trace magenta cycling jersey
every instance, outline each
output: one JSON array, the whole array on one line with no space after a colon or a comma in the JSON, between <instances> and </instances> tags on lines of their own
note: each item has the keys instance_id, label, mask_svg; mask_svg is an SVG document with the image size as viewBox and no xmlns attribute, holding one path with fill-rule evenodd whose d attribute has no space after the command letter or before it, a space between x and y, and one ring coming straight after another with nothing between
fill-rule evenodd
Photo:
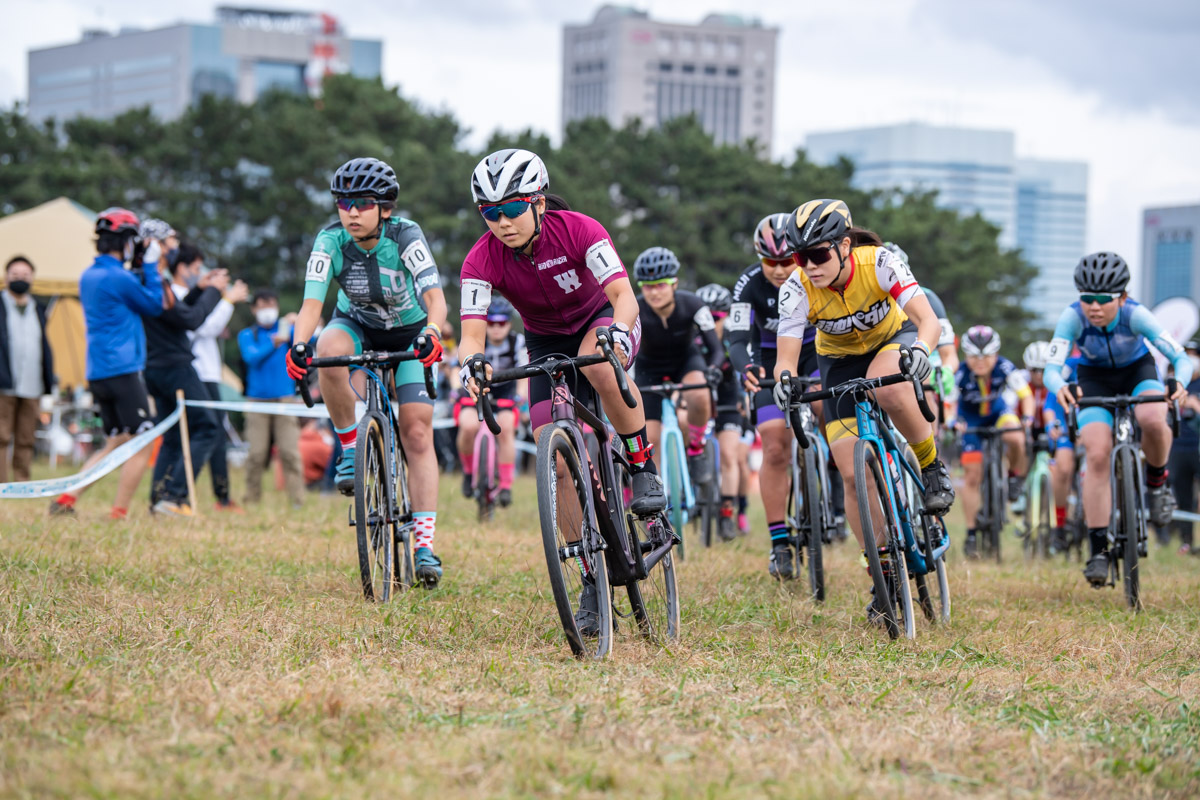
<instances>
[{"instance_id":1,"label":"magenta cycling jersey","mask_svg":"<svg viewBox=\"0 0 1200 800\"><path fill-rule=\"evenodd\" d=\"M521 316L526 332L543 335L571 335L583 329L608 302L603 287L627 274L604 227L594 219L576 212L551 210L544 213L540 236L533 246L532 256L517 255L491 232L485 233L474 245L464 261L461 272L461 318L485 320L493 289L504 296Z\"/></svg>"}]
</instances>

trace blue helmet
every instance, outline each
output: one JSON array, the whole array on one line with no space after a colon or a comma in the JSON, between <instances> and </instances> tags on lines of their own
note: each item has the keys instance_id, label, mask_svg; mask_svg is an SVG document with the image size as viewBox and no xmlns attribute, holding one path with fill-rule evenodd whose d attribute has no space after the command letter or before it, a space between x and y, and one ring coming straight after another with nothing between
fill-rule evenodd
<instances>
[{"instance_id":1,"label":"blue helmet","mask_svg":"<svg viewBox=\"0 0 1200 800\"><path fill-rule=\"evenodd\" d=\"M487 310L487 317L488 321L508 321L514 311L513 307L505 298L497 296L492 301Z\"/></svg>"},{"instance_id":2,"label":"blue helmet","mask_svg":"<svg viewBox=\"0 0 1200 800\"><path fill-rule=\"evenodd\" d=\"M657 281L675 277L678 273L680 268L680 262L672 251L663 247L651 247L641 253L634 262L634 276L636 281L641 282Z\"/></svg>"}]
</instances>

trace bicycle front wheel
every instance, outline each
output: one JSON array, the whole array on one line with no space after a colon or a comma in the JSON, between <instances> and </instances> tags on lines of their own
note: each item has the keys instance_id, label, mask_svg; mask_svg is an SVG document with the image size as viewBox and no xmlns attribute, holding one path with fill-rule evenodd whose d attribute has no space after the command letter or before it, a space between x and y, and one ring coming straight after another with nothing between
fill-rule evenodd
<instances>
[{"instance_id":1,"label":"bicycle front wheel","mask_svg":"<svg viewBox=\"0 0 1200 800\"><path fill-rule=\"evenodd\" d=\"M679 534L678 556L681 560L685 558L684 533L688 510L684 506L684 465L682 437L678 433L664 432L662 438L664 457L665 474L664 485L667 497L669 519L673 530Z\"/></svg>"},{"instance_id":2,"label":"bicycle front wheel","mask_svg":"<svg viewBox=\"0 0 1200 800\"><path fill-rule=\"evenodd\" d=\"M915 638L915 627L906 565L900 544L900 533L897 519L888 502L888 479L876 451L870 442L861 439L856 442L854 452L854 476L865 550L874 586L875 597L874 605L890 638L898 638L902 630L907 638ZM876 537L876 530L882 533L883 547L890 559L890 575L884 575Z\"/></svg>"},{"instance_id":3,"label":"bicycle front wheel","mask_svg":"<svg viewBox=\"0 0 1200 800\"><path fill-rule=\"evenodd\" d=\"M477 517L480 522L491 521L493 514L493 491L496 481L494 474L495 462L495 440L481 427L475 441L474 464L474 491L477 503Z\"/></svg>"},{"instance_id":4,"label":"bicycle front wheel","mask_svg":"<svg viewBox=\"0 0 1200 800\"><path fill-rule=\"evenodd\" d=\"M415 530L412 518L412 511L408 488L408 469L402 446L397 440L398 457L395 461L397 472L393 486L393 514L392 529L394 545L393 568L393 585L396 591L404 591L415 585L415 568L413 552L413 535ZM392 435L398 435L394 430Z\"/></svg>"},{"instance_id":5,"label":"bicycle front wheel","mask_svg":"<svg viewBox=\"0 0 1200 800\"><path fill-rule=\"evenodd\" d=\"M552 592L563 629L572 651L577 658L602 659L610 652L612 639L612 599L606 558L588 514L590 483L582 468L569 432L560 426L547 426L539 438L536 458L538 503L543 542ZM590 593L592 601L585 600Z\"/></svg>"},{"instance_id":6,"label":"bicycle front wheel","mask_svg":"<svg viewBox=\"0 0 1200 800\"><path fill-rule=\"evenodd\" d=\"M808 572L810 581L810 593L815 602L824 602L826 595L822 542L824 522L822 515L821 483L815 449L816 443L802 451L803 483L804 497L803 502L804 524L806 528ZM797 435L808 435L801 430Z\"/></svg>"},{"instance_id":7,"label":"bicycle front wheel","mask_svg":"<svg viewBox=\"0 0 1200 800\"><path fill-rule=\"evenodd\" d=\"M1037 516L1037 555L1043 559L1049 558L1053 527L1052 519L1054 502L1053 491L1049 471L1043 469L1039 473L1034 494L1038 501Z\"/></svg>"},{"instance_id":8,"label":"bicycle front wheel","mask_svg":"<svg viewBox=\"0 0 1200 800\"><path fill-rule=\"evenodd\" d=\"M1120 537L1124 542L1118 542L1119 546L1124 544L1120 553L1123 563L1123 580L1126 599L1129 606L1137 612L1141 612L1139 561L1138 547L1140 530L1145 523L1142 519L1136 496L1137 475L1133 452L1127 447L1123 447L1118 451L1116 481L1119 493Z\"/></svg>"},{"instance_id":9,"label":"bicycle front wheel","mask_svg":"<svg viewBox=\"0 0 1200 800\"><path fill-rule=\"evenodd\" d=\"M354 495L355 503L355 520L361 583L365 599L387 602L391 597L395 551L392 528L389 523L391 500L388 490L388 462L381 419L375 415L369 414L360 421L356 436Z\"/></svg>"},{"instance_id":10,"label":"bicycle front wheel","mask_svg":"<svg viewBox=\"0 0 1200 800\"><path fill-rule=\"evenodd\" d=\"M934 552L945 540L947 535L943 521L939 517L924 515L923 492L913 491L909 494L913 503L913 521L918 539L917 543L926 563L926 574L915 573L911 576L918 590L918 604L930 623L948 623L950 619L950 598L947 571L944 552L935 559ZM905 450L905 457L915 472L920 473L919 463L910 445ZM934 573L935 585L931 590L928 578L930 573Z\"/></svg>"}]
</instances>

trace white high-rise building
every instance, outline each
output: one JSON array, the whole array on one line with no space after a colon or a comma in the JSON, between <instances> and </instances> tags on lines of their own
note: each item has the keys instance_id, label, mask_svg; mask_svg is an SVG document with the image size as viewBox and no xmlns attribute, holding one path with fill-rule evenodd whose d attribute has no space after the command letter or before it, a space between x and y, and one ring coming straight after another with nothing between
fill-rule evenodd
<instances>
[{"instance_id":1,"label":"white high-rise building","mask_svg":"<svg viewBox=\"0 0 1200 800\"><path fill-rule=\"evenodd\" d=\"M864 189L899 188L905 190L937 190L939 205L967 214L977 213L1000 228L999 246L1021 249L1026 259L1040 270L1030 292L1030 308L1038 313L1040 321L1049 327L1074 296L1073 267L1085 252L1087 201L1087 164L1078 162L1020 159L1015 156L1015 137L1011 131L964 129L909 123L882 127L813 134L806 138L807 156L816 163L829 164L844 156L855 162L854 185Z\"/></svg>"},{"instance_id":2,"label":"white high-rise building","mask_svg":"<svg viewBox=\"0 0 1200 800\"><path fill-rule=\"evenodd\" d=\"M638 118L648 128L675 117L693 114L718 143L727 144L754 139L765 154L770 152L774 118L775 50L778 30L733 14L709 14L697 26L653 21L646 12L607 4L599 9L590 23L563 27L563 66L562 129L570 122L590 117L604 117L616 128Z\"/></svg>"}]
</instances>

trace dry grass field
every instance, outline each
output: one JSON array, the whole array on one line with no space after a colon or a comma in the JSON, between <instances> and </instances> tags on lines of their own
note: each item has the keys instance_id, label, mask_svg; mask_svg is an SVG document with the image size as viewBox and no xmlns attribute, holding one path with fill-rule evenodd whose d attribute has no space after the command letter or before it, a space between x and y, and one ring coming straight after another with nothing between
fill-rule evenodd
<instances>
[{"instance_id":1,"label":"dry grass field","mask_svg":"<svg viewBox=\"0 0 1200 800\"><path fill-rule=\"evenodd\" d=\"M747 797L1196 797L1200 792L1200 561L1154 549L1142 580L1147 611L1134 617L1118 591L1086 589L1077 565L1023 563L1013 542L1003 566L952 559L953 624L940 629L920 622L916 642L893 642L864 623L867 580L847 545L827 555L831 598L823 608L766 578L765 534L707 551L694 546L681 569L684 638L671 652L648 647L623 626L608 663L573 661L561 635L545 577L532 482L518 483L516 505L481 527L451 478L443 482L438 547L448 568L441 590L411 592L387 606L366 605L359 593L345 499L312 496L302 511L287 510L281 495L270 495L280 509L186 521L152 520L139 508L127 524L107 521L111 479L81 501L78 520L49 520L42 502L0 504L0 795L15 797Z\"/></svg>"}]
</instances>

